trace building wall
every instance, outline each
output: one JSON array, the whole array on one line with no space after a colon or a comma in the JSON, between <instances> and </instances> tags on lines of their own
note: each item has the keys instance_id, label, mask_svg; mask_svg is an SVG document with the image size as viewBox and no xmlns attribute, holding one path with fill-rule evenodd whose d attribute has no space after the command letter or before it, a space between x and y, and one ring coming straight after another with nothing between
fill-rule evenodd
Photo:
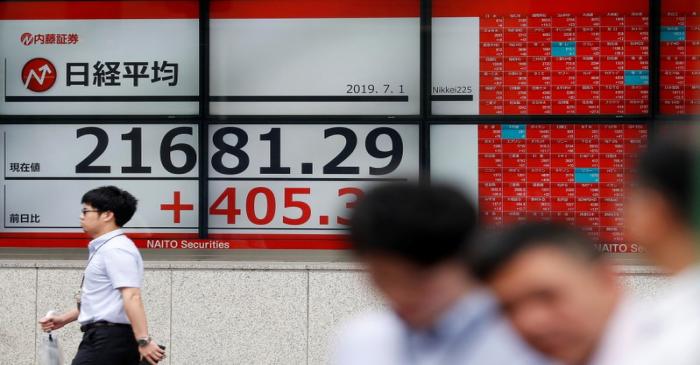
<instances>
[{"instance_id":1,"label":"building wall","mask_svg":"<svg viewBox=\"0 0 700 365\"><path fill-rule=\"evenodd\" d=\"M382 305L358 265L351 263L204 262L147 262L144 291L145 304L152 336L167 347L166 365L208 364L326 364L328 357L328 347L338 323L360 311ZM50 309L68 310L74 305L73 296L80 282L84 261L43 261L27 260L17 261L0 261L0 365L36 364L39 339L42 334L36 321ZM666 280L654 270L641 266L620 266L621 281L635 296L653 297ZM77 322L57 331L68 364L75 353L81 337Z\"/></svg>"}]
</instances>

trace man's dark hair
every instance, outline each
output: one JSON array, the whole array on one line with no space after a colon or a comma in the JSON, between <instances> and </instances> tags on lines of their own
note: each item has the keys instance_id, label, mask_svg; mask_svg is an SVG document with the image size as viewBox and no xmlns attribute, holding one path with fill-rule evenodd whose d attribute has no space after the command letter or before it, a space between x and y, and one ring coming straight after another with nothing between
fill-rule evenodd
<instances>
[{"instance_id":1,"label":"man's dark hair","mask_svg":"<svg viewBox=\"0 0 700 365\"><path fill-rule=\"evenodd\" d=\"M560 250L564 253L587 262L595 262L602 256L595 247L591 239L581 232L570 226L562 224L549 222L529 222L512 226L499 230L487 232L477 239L471 241L466 251L467 264L476 278L487 281L506 265L522 253L535 248L550 247Z\"/></svg>"},{"instance_id":2,"label":"man's dark hair","mask_svg":"<svg viewBox=\"0 0 700 365\"><path fill-rule=\"evenodd\" d=\"M665 139L651 143L646 151L641 154L636 174L636 181L639 186L659 192L671 205L678 218L690 223L692 218L693 210L693 193L694 163L693 148L683 141L672 141Z\"/></svg>"},{"instance_id":3,"label":"man's dark hair","mask_svg":"<svg viewBox=\"0 0 700 365\"><path fill-rule=\"evenodd\" d=\"M89 191L82 196L81 203L88 204L100 212L105 212L110 211L114 213L116 226L123 227L133 216L136 210L137 204L137 199L129 193L114 186L104 186Z\"/></svg>"},{"instance_id":4,"label":"man's dark hair","mask_svg":"<svg viewBox=\"0 0 700 365\"><path fill-rule=\"evenodd\" d=\"M361 256L375 254L396 256L418 265L428 267L459 257L466 240L476 228L476 210L463 194L447 186L432 186L410 183L399 183L380 186L370 190L355 208L351 221L351 239L354 250Z\"/></svg>"}]
</instances>

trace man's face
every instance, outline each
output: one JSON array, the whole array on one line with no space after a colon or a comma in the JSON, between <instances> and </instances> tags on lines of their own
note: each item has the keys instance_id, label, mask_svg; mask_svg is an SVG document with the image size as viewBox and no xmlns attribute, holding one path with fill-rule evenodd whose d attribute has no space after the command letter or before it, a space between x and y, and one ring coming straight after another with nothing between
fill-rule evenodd
<instances>
[{"instance_id":1,"label":"man's face","mask_svg":"<svg viewBox=\"0 0 700 365\"><path fill-rule=\"evenodd\" d=\"M415 264L401 258L389 255L371 254L362 258L368 269L369 274L377 289L382 293L393 310L406 324L415 329L425 329L432 326L454 301L456 295L463 294L466 274L457 263L448 262L427 268Z\"/></svg>"},{"instance_id":2,"label":"man's face","mask_svg":"<svg viewBox=\"0 0 700 365\"><path fill-rule=\"evenodd\" d=\"M83 204L80 216L80 224L82 229L90 236L95 237L103 228L105 223L103 217L104 213L98 211L89 204Z\"/></svg>"},{"instance_id":3,"label":"man's face","mask_svg":"<svg viewBox=\"0 0 700 365\"><path fill-rule=\"evenodd\" d=\"M614 275L601 264L590 264L569 255L555 248L537 246L518 255L501 269L488 283L491 288L500 299L506 314L516 329L530 345L543 353L568 364L580 364L592 354L599 338L603 333L608 317L613 309L617 291Z\"/></svg>"}]
</instances>

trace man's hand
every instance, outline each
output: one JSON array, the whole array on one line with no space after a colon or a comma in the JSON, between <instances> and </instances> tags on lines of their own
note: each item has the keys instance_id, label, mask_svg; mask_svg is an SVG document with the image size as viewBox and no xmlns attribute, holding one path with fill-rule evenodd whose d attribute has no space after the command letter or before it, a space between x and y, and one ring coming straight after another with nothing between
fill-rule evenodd
<instances>
[{"instance_id":1,"label":"man's hand","mask_svg":"<svg viewBox=\"0 0 700 365\"><path fill-rule=\"evenodd\" d=\"M130 321L134 332L134 336L136 339L148 337L148 333L145 312L141 298L140 288L132 287L119 288L124 302L124 307L126 314ZM142 359L146 359L150 364L154 365L164 357L164 351L158 347L153 340L149 344L143 347L139 347L139 351Z\"/></svg>"},{"instance_id":2,"label":"man's hand","mask_svg":"<svg viewBox=\"0 0 700 365\"><path fill-rule=\"evenodd\" d=\"M39 322L44 332L48 332L59 329L72 322L78 319L79 313L78 309L74 309L61 315L50 313L46 316L40 319Z\"/></svg>"},{"instance_id":3,"label":"man's hand","mask_svg":"<svg viewBox=\"0 0 700 365\"><path fill-rule=\"evenodd\" d=\"M67 324L68 322L64 320L61 316L55 314L51 314L40 319L39 322L44 332L50 332L61 328Z\"/></svg>"},{"instance_id":4,"label":"man's hand","mask_svg":"<svg viewBox=\"0 0 700 365\"><path fill-rule=\"evenodd\" d=\"M134 287L123 287L119 289L123 299L125 312L131 323L134 333L136 339L147 337L148 333L145 312L141 298L140 288ZM149 344L143 347L139 347L139 351L141 355L141 359L146 359L150 364L154 365L165 357L164 351L154 341L150 341Z\"/></svg>"},{"instance_id":5,"label":"man's hand","mask_svg":"<svg viewBox=\"0 0 700 365\"><path fill-rule=\"evenodd\" d=\"M141 355L141 359L146 359L150 364L155 365L159 361L165 358L165 351L158 346L154 341L150 341L149 344L143 347L139 347L139 351Z\"/></svg>"}]
</instances>

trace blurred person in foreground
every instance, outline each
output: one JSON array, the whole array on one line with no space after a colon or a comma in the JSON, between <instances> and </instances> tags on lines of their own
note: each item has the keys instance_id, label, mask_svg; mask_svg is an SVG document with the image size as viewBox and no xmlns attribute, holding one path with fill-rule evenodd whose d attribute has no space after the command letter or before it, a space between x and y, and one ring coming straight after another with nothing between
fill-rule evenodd
<instances>
[{"instance_id":1,"label":"blurred person in foreground","mask_svg":"<svg viewBox=\"0 0 700 365\"><path fill-rule=\"evenodd\" d=\"M370 278L387 303L389 308L363 315L344 325L335 341L331 364L344 365L492 364L537 364L545 363L516 336L500 313L498 304L488 292L469 277L460 255L465 242L476 228L476 212L474 207L463 195L447 187L431 187L408 183L381 186L368 192L355 208L351 222L351 239L353 248L366 268Z\"/></svg>"},{"instance_id":2,"label":"blurred person in foreground","mask_svg":"<svg viewBox=\"0 0 700 365\"><path fill-rule=\"evenodd\" d=\"M467 261L475 276L486 283L501 301L504 312L520 335L534 348L564 364L575 365L619 365L626 355L636 330L636 319L632 311L633 303L625 298L612 265L602 256L588 237L566 225L548 222L531 222L509 227L501 231L491 232L466 251Z\"/></svg>"},{"instance_id":3,"label":"blurred person in foreground","mask_svg":"<svg viewBox=\"0 0 700 365\"><path fill-rule=\"evenodd\" d=\"M700 364L700 268L698 264L697 237L692 223L693 209L693 182L695 167L694 149L685 141L661 139L650 145L646 152L641 155L636 174L636 180L626 204L627 214L625 220L630 241L640 244L645 249L649 260L670 276L670 280L655 296L642 315L638 341L631 360L626 364L671 364L675 365Z\"/></svg>"}]
</instances>

